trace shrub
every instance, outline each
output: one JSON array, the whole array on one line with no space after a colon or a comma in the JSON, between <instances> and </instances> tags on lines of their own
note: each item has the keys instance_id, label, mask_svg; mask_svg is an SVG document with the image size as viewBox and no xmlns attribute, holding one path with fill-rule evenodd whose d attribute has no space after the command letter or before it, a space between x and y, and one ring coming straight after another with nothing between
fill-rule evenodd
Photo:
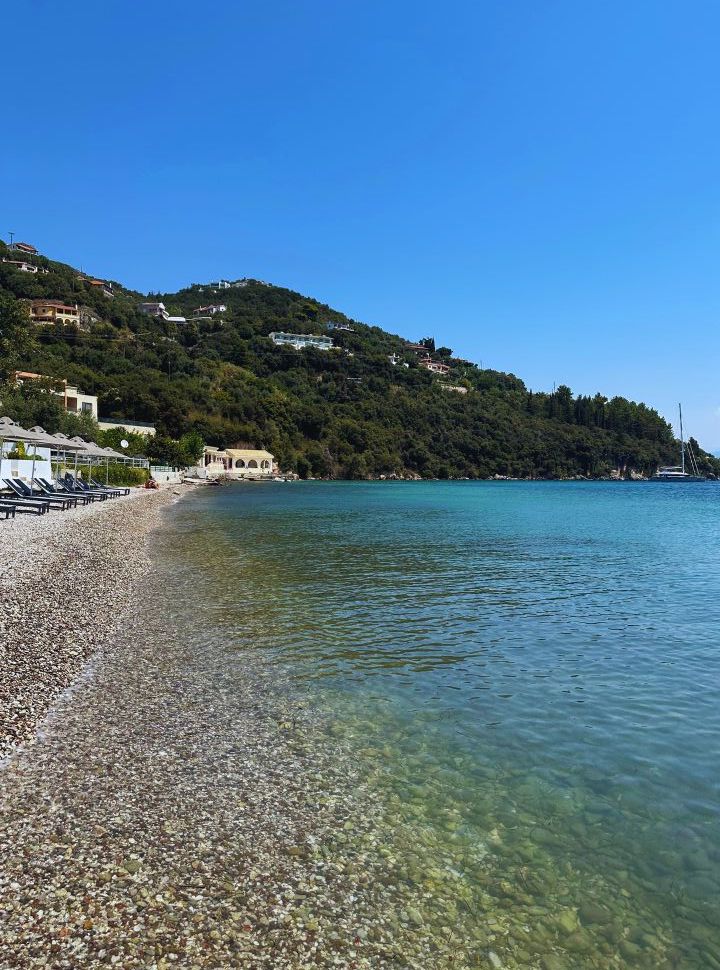
<instances>
[{"instance_id":1,"label":"shrub","mask_svg":"<svg viewBox=\"0 0 720 970\"><path fill-rule=\"evenodd\" d=\"M105 464L89 467L85 465L79 466L78 470L86 481L88 477L93 478L102 485L106 483L111 486L143 486L149 477L149 472L146 468L124 465L120 463L111 463L107 468L107 479Z\"/></svg>"}]
</instances>

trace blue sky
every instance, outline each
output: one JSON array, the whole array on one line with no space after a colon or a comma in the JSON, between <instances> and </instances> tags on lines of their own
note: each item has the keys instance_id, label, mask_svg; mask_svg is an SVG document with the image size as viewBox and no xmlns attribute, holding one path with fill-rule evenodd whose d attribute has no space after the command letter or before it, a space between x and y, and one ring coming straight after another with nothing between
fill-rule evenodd
<instances>
[{"instance_id":1,"label":"blue sky","mask_svg":"<svg viewBox=\"0 0 720 970\"><path fill-rule=\"evenodd\" d=\"M3 9L5 89L2 118L0 235L11 229L49 255L143 290L171 288L220 276L252 276L296 288L367 322L413 338L431 334L461 355L516 374L537 390L566 382L577 392L620 394L649 402L672 420L681 399L689 428L707 448L720 449L720 388L716 379L720 338L720 89L720 7L716 2L528 0L429 3L364 0L241 2L37 0Z\"/></svg>"}]
</instances>

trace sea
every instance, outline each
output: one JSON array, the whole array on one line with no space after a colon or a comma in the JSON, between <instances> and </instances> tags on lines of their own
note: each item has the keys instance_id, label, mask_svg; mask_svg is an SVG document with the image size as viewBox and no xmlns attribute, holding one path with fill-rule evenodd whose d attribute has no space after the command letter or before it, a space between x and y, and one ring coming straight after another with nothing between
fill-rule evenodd
<instances>
[{"instance_id":1,"label":"sea","mask_svg":"<svg viewBox=\"0 0 720 970\"><path fill-rule=\"evenodd\" d=\"M198 578L193 594L213 633L234 650L261 654L283 671L283 683L320 714L327 731L351 751L375 797L387 806L389 840L397 870L424 890L423 933L451 925L467 935L491 933L493 965L562 967L610 966L720 969L720 485L640 482L301 482L242 484L199 490L168 513L175 523L162 540L163 561L190 560Z\"/></svg>"}]
</instances>

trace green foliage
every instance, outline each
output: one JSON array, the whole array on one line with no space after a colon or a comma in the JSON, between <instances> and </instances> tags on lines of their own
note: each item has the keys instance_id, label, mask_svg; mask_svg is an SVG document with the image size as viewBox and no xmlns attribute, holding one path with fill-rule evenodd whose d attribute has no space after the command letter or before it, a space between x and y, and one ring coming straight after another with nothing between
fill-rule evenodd
<instances>
[{"instance_id":1,"label":"green foliage","mask_svg":"<svg viewBox=\"0 0 720 970\"><path fill-rule=\"evenodd\" d=\"M660 464L677 463L679 447L668 424L652 408L621 398L575 396L565 384L552 393L531 392L516 376L483 369L454 357L430 336L421 341L429 354L452 368L444 382L468 388L466 396L440 389L438 378L417 366L418 357L400 337L352 320L325 305L286 289L248 280L243 286L217 291L196 284L174 293L153 294L175 315L189 316L198 306L223 303L227 310L207 320L178 325L138 313L137 304L146 297L115 284L113 300L87 286L72 268L36 256L48 274L19 273L0 263L0 306L9 308L11 324L22 336L28 323L18 315L18 298L51 297L89 306L101 319L85 334L66 327L37 327L35 345L19 343L12 365L66 380L99 397L100 414L114 420L154 422L159 435L151 440L120 431L102 432L84 416L66 416L53 396L38 390L27 397L0 387L0 410L20 421L83 436L118 449L121 436L130 442L128 454L146 454L154 463L181 466L196 462L202 441L219 446L263 447L274 453L283 469L294 469L303 477L358 477L388 475L484 478L495 474L543 478L608 475L615 468L652 472ZM349 323L353 332L332 330L335 349L327 352L276 347L267 337L272 330L327 334L327 323ZM720 462L697 447L695 454L705 473L718 474ZM388 359L393 353L410 366L393 366Z\"/></svg>"},{"instance_id":2,"label":"green foliage","mask_svg":"<svg viewBox=\"0 0 720 970\"><path fill-rule=\"evenodd\" d=\"M137 433L131 432L124 428L110 428L98 432L100 436L96 439L102 447L111 447L115 450L130 457L146 456L147 451L148 438ZM123 448L121 444L123 440L127 441L129 447Z\"/></svg>"},{"instance_id":3,"label":"green foliage","mask_svg":"<svg viewBox=\"0 0 720 970\"><path fill-rule=\"evenodd\" d=\"M146 453L153 463L178 467L189 467L198 463L203 453L204 442L202 437L196 430L185 434L178 440L161 435L148 439L146 443Z\"/></svg>"},{"instance_id":4,"label":"green foliage","mask_svg":"<svg viewBox=\"0 0 720 970\"><path fill-rule=\"evenodd\" d=\"M32 459L32 447L23 442L16 442L10 451L5 454L5 457L14 460L27 460Z\"/></svg>"},{"instance_id":5,"label":"green foliage","mask_svg":"<svg viewBox=\"0 0 720 970\"><path fill-rule=\"evenodd\" d=\"M142 486L150 478L148 469L126 465L118 462L108 464L107 469L105 464L89 467L83 465L81 472L84 479L92 478L102 485L119 486Z\"/></svg>"},{"instance_id":6,"label":"green foliage","mask_svg":"<svg viewBox=\"0 0 720 970\"><path fill-rule=\"evenodd\" d=\"M26 305L17 300L11 293L0 291L0 379L7 379L14 370L18 369L20 361L29 357L33 353L35 342Z\"/></svg>"}]
</instances>

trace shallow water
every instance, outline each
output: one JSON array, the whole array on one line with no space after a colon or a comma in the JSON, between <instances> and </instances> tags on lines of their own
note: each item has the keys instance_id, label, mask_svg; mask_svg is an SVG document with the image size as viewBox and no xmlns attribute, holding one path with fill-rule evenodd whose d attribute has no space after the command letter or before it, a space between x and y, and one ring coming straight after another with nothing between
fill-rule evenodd
<instances>
[{"instance_id":1,"label":"shallow water","mask_svg":"<svg viewBox=\"0 0 720 970\"><path fill-rule=\"evenodd\" d=\"M387 804L388 841L403 878L423 889L424 901L409 921L440 934L450 925L507 966L570 967L581 966L720 967L720 838L718 762L720 751L720 656L720 485L586 483L300 483L240 486L204 493L172 512L179 529L162 542L164 557L181 556L198 568L194 596L207 624L230 649L259 651L291 668L298 694L327 714L329 731L352 745L365 777Z\"/></svg>"}]
</instances>

